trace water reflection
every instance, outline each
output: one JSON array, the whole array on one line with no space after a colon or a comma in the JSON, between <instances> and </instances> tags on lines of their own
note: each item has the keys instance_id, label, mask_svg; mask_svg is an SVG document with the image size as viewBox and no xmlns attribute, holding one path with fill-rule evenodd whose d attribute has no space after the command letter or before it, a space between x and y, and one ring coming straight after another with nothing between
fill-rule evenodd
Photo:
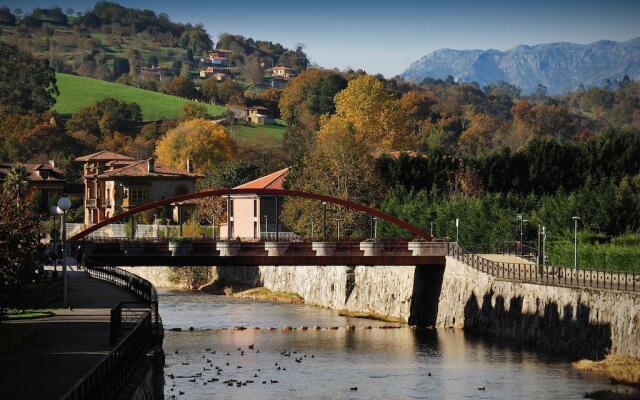
<instances>
[{"instance_id":1,"label":"water reflection","mask_svg":"<svg viewBox=\"0 0 640 400\"><path fill-rule=\"evenodd\" d=\"M430 398L455 399L465 398L510 399L515 397L528 399L571 398L580 399L586 391L608 387L606 382L583 376L571 368L569 363L477 338L468 338L459 330L414 331L409 329L378 329L379 322L339 317L334 311L301 305L289 305L253 302L195 293L161 292L161 314L166 327L198 328L193 332L166 332L165 343L167 358L166 398L194 399L217 398L228 399L319 398L379 399ZM265 328L287 326L341 326L340 330L270 331ZM219 329L237 325L258 326L263 329L238 331ZM356 330L348 331L342 327L347 324L356 324ZM369 324L373 329L364 329Z\"/></svg>"}]
</instances>

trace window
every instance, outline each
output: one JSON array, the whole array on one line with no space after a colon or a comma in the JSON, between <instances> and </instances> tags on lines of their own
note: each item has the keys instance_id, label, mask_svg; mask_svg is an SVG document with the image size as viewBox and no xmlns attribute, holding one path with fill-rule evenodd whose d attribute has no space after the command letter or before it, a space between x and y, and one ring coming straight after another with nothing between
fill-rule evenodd
<instances>
[{"instance_id":1,"label":"window","mask_svg":"<svg viewBox=\"0 0 640 400\"><path fill-rule=\"evenodd\" d=\"M257 238L258 230L258 228L257 221L254 221L253 224L253 238Z\"/></svg>"},{"instance_id":2,"label":"window","mask_svg":"<svg viewBox=\"0 0 640 400\"><path fill-rule=\"evenodd\" d=\"M254 199L253 204L253 214L254 218L257 217L257 199Z\"/></svg>"},{"instance_id":3,"label":"window","mask_svg":"<svg viewBox=\"0 0 640 400\"><path fill-rule=\"evenodd\" d=\"M125 188L125 197L129 199L129 204L143 203L149 200L150 195L149 194L149 188L131 187L133 188Z\"/></svg>"}]
</instances>

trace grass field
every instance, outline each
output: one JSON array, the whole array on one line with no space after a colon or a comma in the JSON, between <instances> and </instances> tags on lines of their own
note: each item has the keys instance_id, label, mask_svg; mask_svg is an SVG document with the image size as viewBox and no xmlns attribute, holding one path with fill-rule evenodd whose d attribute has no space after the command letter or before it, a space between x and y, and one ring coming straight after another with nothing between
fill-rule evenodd
<instances>
[{"instance_id":1,"label":"grass field","mask_svg":"<svg viewBox=\"0 0 640 400\"><path fill-rule=\"evenodd\" d=\"M280 141L283 137L286 126L284 122L280 120L276 120L277 123L265 125L235 125L230 128L233 138L237 140L249 139L261 134L268 135Z\"/></svg>"},{"instance_id":2,"label":"grass field","mask_svg":"<svg viewBox=\"0 0 640 400\"><path fill-rule=\"evenodd\" d=\"M56 73L58 87L60 92L54 109L59 113L65 115L73 114L82 108L109 97L128 102L135 102L141 106L144 121L149 121L161 119L169 119L179 117L181 106L189 100L125 85L73 75ZM222 115L223 107L207 104L208 111L212 116Z\"/></svg>"}]
</instances>

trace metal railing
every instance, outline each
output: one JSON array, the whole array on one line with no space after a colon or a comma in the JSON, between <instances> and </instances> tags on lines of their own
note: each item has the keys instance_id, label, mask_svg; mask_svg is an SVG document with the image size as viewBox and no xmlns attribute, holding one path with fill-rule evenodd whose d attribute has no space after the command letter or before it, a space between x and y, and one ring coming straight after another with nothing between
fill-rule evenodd
<instances>
[{"instance_id":1,"label":"metal railing","mask_svg":"<svg viewBox=\"0 0 640 400\"><path fill-rule=\"evenodd\" d=\"M108 266L92 267L93 266L83 265L91 277L109 282L130 291L150 303L157 303L157 292L155 288L150 282L143 278L120 268Z\"/></svg>"},{"instance_id":2,"label":"metal railing","mask_svg":"<svg viewBox=\"0 0 640 400\"><path fill-rule=\"evenodd\" d=\"M134 327L150 314L151 316L151 326L153 334L157 334L159 329L158 302L122 302L110 310L110 344L113 345L120 339L122 335Z\"/></svg>"},{"instance_id":3,"label":"metal railing","mask_svg":"<svg viewBox=\"0 0 640 400\"><path fill-rule=\"evenodd\" d=\"M502 279L548 285L557 285L579 287L636 292L640 291L640 275L633 272L620 272L585 269L576 269L564 267L535 265L535 263L511 263L491 260L465 250L456 243L447 243L447 255L477 270Z\"/></svg>"},{"instance_id":4,"label":"metal railing","mask_svg":"<svg viewBox=\"0 0 640 400\"><path fill-rule=\"evenodd\" d=\"M116 346L95 366L80 379L61 399L64 400L109 399L115 398L117 394L121 392L122 388L131 377L145 354L152 339L151 318L151 312L147 313Z\"/></svg>"}]
</instances>

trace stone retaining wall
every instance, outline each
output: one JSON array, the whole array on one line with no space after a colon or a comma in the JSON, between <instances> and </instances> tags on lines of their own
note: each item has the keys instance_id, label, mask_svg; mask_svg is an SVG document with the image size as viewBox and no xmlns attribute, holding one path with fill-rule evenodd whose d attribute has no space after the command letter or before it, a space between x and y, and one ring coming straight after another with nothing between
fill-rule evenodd
<instances>
[{"instance_id":1,"label":"stone retaining wall","mask_svg":"<svg viewBox=\"0 0 640 400\"><path fill-rule=\"evenodd\" d=\"M439 297L436 320L436 326L461 328L490 336L508 338L546 350L557 351L577 357L601 358L608 353L640 358L640 296L631 293L607 290L541 285L501 280L471 268L448 256Z\"/></svg>"}]
</instances>

